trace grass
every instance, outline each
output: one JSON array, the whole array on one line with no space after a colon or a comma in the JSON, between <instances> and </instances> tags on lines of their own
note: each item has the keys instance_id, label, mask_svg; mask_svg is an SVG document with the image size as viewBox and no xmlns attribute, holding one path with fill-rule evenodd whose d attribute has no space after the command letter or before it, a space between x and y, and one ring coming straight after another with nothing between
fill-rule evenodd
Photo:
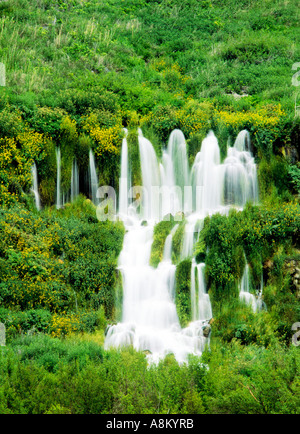
<instances>
[{"instance_id":1,"label":"grass","mask_svg":"<svg viewBox=\"0 0 300 434\"><path fill-rule=\"evenodd\" d=\"M82 88L90 91L97 86L115 92L122 107L146 111L154 105L168 101L175 105L184 97L203 98L219 98L222 94L245 93L260 99L281 102L292 109L292 97L295 89L291 86L292 65L300 59L299 41L299 11L296 0L255 2L211 1L158 2L139 0L111 0L105 3L94 0L74 2L42 0L32 3L27 0L9 0L0 7L0 60L6 65L7 77L7 92L17 101L33 98L37 104L57 105L59 92L69 88ZM181 75L186 78L182 82L171 68L177 64ZM162 69L162 61L166 67Z\"/></svg>"},{"instance_id":2,"label":"grass","mask_svg":"<svg viewBox=\"0 0 300 434\"><path fill-rule=\"evenodd\" d=\"M96 331L92 333L88 333L86 332L78 334L79 333L72 333L67 337L67 341L69 341L73 343L88 342L94 343L102 347L103 347L105 339L105 337L104 330L96 330Z\"/></svg>"}]
</instances>

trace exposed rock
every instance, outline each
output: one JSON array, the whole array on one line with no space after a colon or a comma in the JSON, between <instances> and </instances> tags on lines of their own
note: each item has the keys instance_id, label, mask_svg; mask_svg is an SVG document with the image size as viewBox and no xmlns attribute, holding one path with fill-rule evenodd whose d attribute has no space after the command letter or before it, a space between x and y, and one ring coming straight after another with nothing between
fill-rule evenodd
<instances>
[{"instance_id":1,"label":"exposed rock","mask_svg":"<svg viewBox=\"0 0 300 434\"><path fill-rule=\"evenodd\" d=\"M296 295L297 298L300 298L300 260L292 259L290 260L286 260L285 263L285 267L288 272L291 276L292 280L292 282Z\"/></svg>"},{"instance_id":2,"label":"exposed rock","mask_svg":"<svg viewBox=\"0 0 300 434\"><path fill-rule=\"evenodd\" d=\"M299 154L298 149L294 146L284 147L284 155L287 157L291 164L296 164L299 160Z\"/></svg>"},{"instance_id":3,"label":"exposed rock","mask_svg":"<svg viewBox=\"0 0 300 434\"><path fill-rule=\"evenodd\" d=\"M185 214L182 212L180 211L176 213L174 219L177 221L183 221L185 217Z\"/></svg>"},{"instance_id":4,"label":"exposed rock","mask_svg":"<svg viewBox=\"0 0 300 434\"><path fill-rule=\"evenodd\" d=\"M250 95L248 94L243 91L241 92L243 93L239 94L235 92L229 93L231 94L227 94L225 95L232 96L234 96L232 97L236 100L238 100L242 98L247 97Z\"/></svg>"},{"instance_id":5,"label":"exposed rock","mask_svg":"<svg viewBox=\"0 0 300 434\"><path fill-rule=\"evenodd\" d=\"M203 335L204 337L208 338L211 332L211 326L209 325L205 326L203 328Z\"/></svg>"},{"instance_id":6,"label":"exposed rock","mask_svg":"<svg viewBox=\"0 0 300 434\"><path fill-rule=\"evenodd\" d=\"M271 269L273 267L273 263L270 259L266 261L263 266L265 268Z\"/></svg>"}]
</instances>

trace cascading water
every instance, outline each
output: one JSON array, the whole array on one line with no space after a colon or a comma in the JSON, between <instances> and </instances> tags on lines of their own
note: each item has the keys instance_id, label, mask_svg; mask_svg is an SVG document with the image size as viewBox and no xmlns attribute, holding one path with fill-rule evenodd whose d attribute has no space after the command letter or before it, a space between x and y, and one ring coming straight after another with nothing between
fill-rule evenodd
<instances>
[{"instance_id":1,"label":"cascading water","mask_svg":"<svg viewBox=\"0 0 300 434\"><path fill-rule=\"evenodd\" d=\"M59 147L57 147L56 150L56 155L57 173L56 192L56 208L59 209L60 209L62 205L61 198L61 151Z\"/></svg>"},{"instance_id":2,"label":"cascading water","mask_svg":"<svg viewBox=\"0 0 300 434\"><path fill-rule=\"evenodd\" d=\"M40 210L41 208L40 198L38 189L38 185L37 168L35 162L32 166L31 170L32 178L32 189L31 189L34 194L35 198L35 202L37 210Z\"/></svg>"},{"instance_id":3,"label":"cascading water","mask_svg":"<svg viewBox=\"0 0 300 434\"><path fill-rule=\"evenodd\" d=\"M250 292L250 276L249 265L247 264L246 263L240 286L240 291L239 296L241 301L242 301L246 304L252 307L252 310L255 312L260 311L267 308L262 298L263 284L263 277L261 277L261 283L260 288L257 292L257 296L256 296Z\"/></svg>"},{"instance_id":4,"label":"cascading water","mask_svg":"<svg viewBox=\"0 0 300 434\"><path fill-rule=\"evenodd\" d=\"M249 266L247 263L242 277L239 296L242 301L251 306L254 312L258 311L257 310L257 304L256 297L250 291L250 285L249 270Z\"/></svg>"},{"instance_id":5,"label":"cascading water","mask_svg":"<svg viewBox=\"0 0 300 434\"><path fill-rule=\"evenodd\" d=\"M250 139L248 131L242 130L237 137L233 147L228 147L227 157L224 162L224 200L226 204L236 205L243 207L249 199L256 203L258 202L258 189L256 167L254 160L249 150Z\"/></svg>"},{"instance_id":6,"label":"cascading water","mask_svg":"<svg viewBox=\"0 0 300 434\"><path fill-rule=\"evenodd\" d=\"M155 188L160 188L160 173L158 161L155 151L150 141L147 139L140 133L138 138L139 142L139 146L141 169L143 184L143 195L142 199L143 219L153 221L160 221L160 195L155 192Z\"/></svg>"},{"instance_id":7,"label":"cascading water","mask_svg":"<svg viewBox=\"0 0 300 434\"><path fill-rule=\"evenodd\" d=\"M207 137L203 140L201 148L200 155L198 153L198 161L196 156L197 165L194 169L196 181L193 186L194 188L194 195L196 206L196 210L204 215L213 213L221 210L222 200L223 168L220 162L220 151L217 139L212 131L210 131ZM197 201L200 203L197 205Z\"/></svg>"},{"instance_id":8,"label":"cascading water","mask_svg":"<svg viewBox=\"0 0 300 434\"><path fill-rule=\"evenodd\" d=\"M212 319L212 310L210 301L209 296L206 292L205 278L204 275L205 264L201 263L197 264L194 258L192 262L191 275L191 296L192 316L193 322L198 320L203 321Z\"/></svg>"},{"instance_id":9,"label":"cascading water","mask_svg":"<svg viewBox=\"0 0 300 434\"><path fill-rule=\"evenodd\" d=\"M99 187L98 178L97 174L96 169L95 159L93 151L90 149L89 154L89 160L90 180L90 189L91 193L92 201L95 205L97 205L99 201L97 197L97 191Z\"/></svg>"},{"instance_id":10,"label":"cascading water","mask_svg":"<svg viewBox=\"0 0 300 434\"><path fill-rule=\"evenodd\" d=\"M189 167L185 140L181 131L176 130L171 134L167 148L164 152L160 163L150 141L144 137L140 130L138 138L143 191L141 212L132 212L124 221L126 232L122 251L119 258L119 266L123 279L123 308L121 322L108 328L104 347L119 347L130 345L139 350L148 350L151 354L150 359L155 361L172 352L180 363L186 361L189 353L201 355L207 340L202 330L212 317L211 303L205 287L204 274L204 264L197 264L193 256L193 248L201 230L205 216L218 212L226 213L232 205L240 207L248 200L257 201L256 171L254 162L249 150L249 137L246 131L239 135L233 147L228 149L228 155L222 165L220 161L220 151L217 139L212 131L204 140L190 172ZM191 258L191 298L192 320L188 327L181 329L175 303L175 277L176 267L172 262L172 241L176 228L166 237L163 258L156 269L149 265L153 237L154 225L170 213L176 217L184 211L186 219L180 259ZM124 138L122 146L121 178L128 178L128 156L127 143ZM120 187L119 210L120 219L125 214L129 204L125 197L125 183ZM232 169L237 164L238 170Z\"/></svg>"},{"instance_id":11,"label":"cascading water","mask_svg":"<svg viewBox=\"0 0 300 434\"><path fill-rule=\"evenodd\" d=\"M189 353L201 354L204 347L204 341L198 339L192 327L181 329L174 301L175 293L175 278L176 266L171 262L170 253L171 234L167 237L164 250L164 258L156 269L149 266L149 262L153 237L153 225L142 226L139 221L132 221L132 226L127 226L128 231L125 235L123 248L119 260L119 265L123 278L123 307L122 322L109 328L106 338L105 348L132 345L138 350L149 351L151 355L150 360L155 361L169 353L173 353L179 362L185 361Z\"/></svg>"},{"instance_id":12,"label":"cascading water","mask_svg":"<svg viewBox=\"0 0 300 434\"><path fill-rule=\"evenodd\" d=\"M267 307L264 301L263 300L263 273L261 276L261 281L260 288L258 292L257 299L257 310L259 311L263 310L267 310Z\"/></svg>"},{"instance_id":13,"label":"cascading water","mask_svg":"<svg viewBox=\"0 0 300 434\"><path fill-rule=\"evenodd\" d=\"M121 173L119 189L119 214L124 220L128 214L128 208L129 202L128 193L131 187L129 172L128 157L127 131L124 127L125 138L124 136L122 144L121 163Z\"/></svg>"},{"instance_id":14,"label":"cascading water","mask_svg":"<svg viewBox=\"0 0 300 434\"><path fill-rule=\"evenodd\" d=\"M79 194L79 175L78 166L75 158L72 165L71 180L71 201L74 201Z\"/></svg>"}]
</instances>

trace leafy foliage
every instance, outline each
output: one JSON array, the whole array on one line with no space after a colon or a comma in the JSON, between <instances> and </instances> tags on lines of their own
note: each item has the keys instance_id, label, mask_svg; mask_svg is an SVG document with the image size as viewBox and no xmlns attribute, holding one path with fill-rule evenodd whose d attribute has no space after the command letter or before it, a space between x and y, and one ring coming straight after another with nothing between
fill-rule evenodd
<instances>
[{"instance_id":1,"label":"leafy foliage","mask_svg":"<svg viewBox=\"0 0 300 434\"><path fill-rule=\"evenodd\" d=\"M123 226L108 222L98 223L93 210L86 207L85 200L80 198L66 213L71 213L72 217L49 215L43 214L39 215L28 211L21 207L1 212L1 277L0 294L1 306L6 307L4 324L12 322L12 328L7 330L12 336L18 331L28 331L28 326L23 327L25 319L17 313L20 309L25 312L34 309L44 309L49 316L47 327L43 326L42 330L57 335L68 333L74 330L86 329L83 309L87 311L92 308L96 311L103 305L107 317L114 317L114 291L116 260L122 246ZM10 318L9 309L16 313L15 319ZM61 322L61 326L54 326L55 321ZM92 321L97 325L97 317ZM63 321L68 322L62 326ZM37 324L37 330L41 329Z\"/></svg>"},{"instance_id":2,"label":"leafy foliage","mask_svg":"<svg viewBox=\"0 0 300 434\"><path fill-rule=\"evenodd\" d=\"M226 345L214 344L209 352L204 352L202 359L191 356L188 364L179 365L171 354L157 365L147 366L146 356L131 350L104 352L98 344L71 338L63 341L41 335L17 339L10 348L0 348L1 363L0 392L1 398L0 409L1 413L68 414L163 414L172 413L181 414L206 413L261 414L296 413L298 404L297 390L299 386L299 360L296 347L292 347L287 350L276 344L273 350L255 346L242 346L236 341Z\"/></svg>"}]
</instances>

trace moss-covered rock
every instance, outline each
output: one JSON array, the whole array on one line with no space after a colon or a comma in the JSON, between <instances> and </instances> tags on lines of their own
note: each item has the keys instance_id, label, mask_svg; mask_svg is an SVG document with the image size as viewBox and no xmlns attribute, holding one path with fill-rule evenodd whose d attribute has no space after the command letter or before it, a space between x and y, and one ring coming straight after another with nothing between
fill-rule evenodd
<instances>
[{"instance_id":1,"label":"moss-covered rock","mask_svg":"<svg viewBox=\"0 0 300 434\"><path fill-rule=\"evenodd\" d=\"M167 221L162 221L157 224L154 229L154 239L152 245L150 260L150 265L156 268L163 258L163 252L166 239L175 223L174 219Z\"/></svg>"}]
</instances>

